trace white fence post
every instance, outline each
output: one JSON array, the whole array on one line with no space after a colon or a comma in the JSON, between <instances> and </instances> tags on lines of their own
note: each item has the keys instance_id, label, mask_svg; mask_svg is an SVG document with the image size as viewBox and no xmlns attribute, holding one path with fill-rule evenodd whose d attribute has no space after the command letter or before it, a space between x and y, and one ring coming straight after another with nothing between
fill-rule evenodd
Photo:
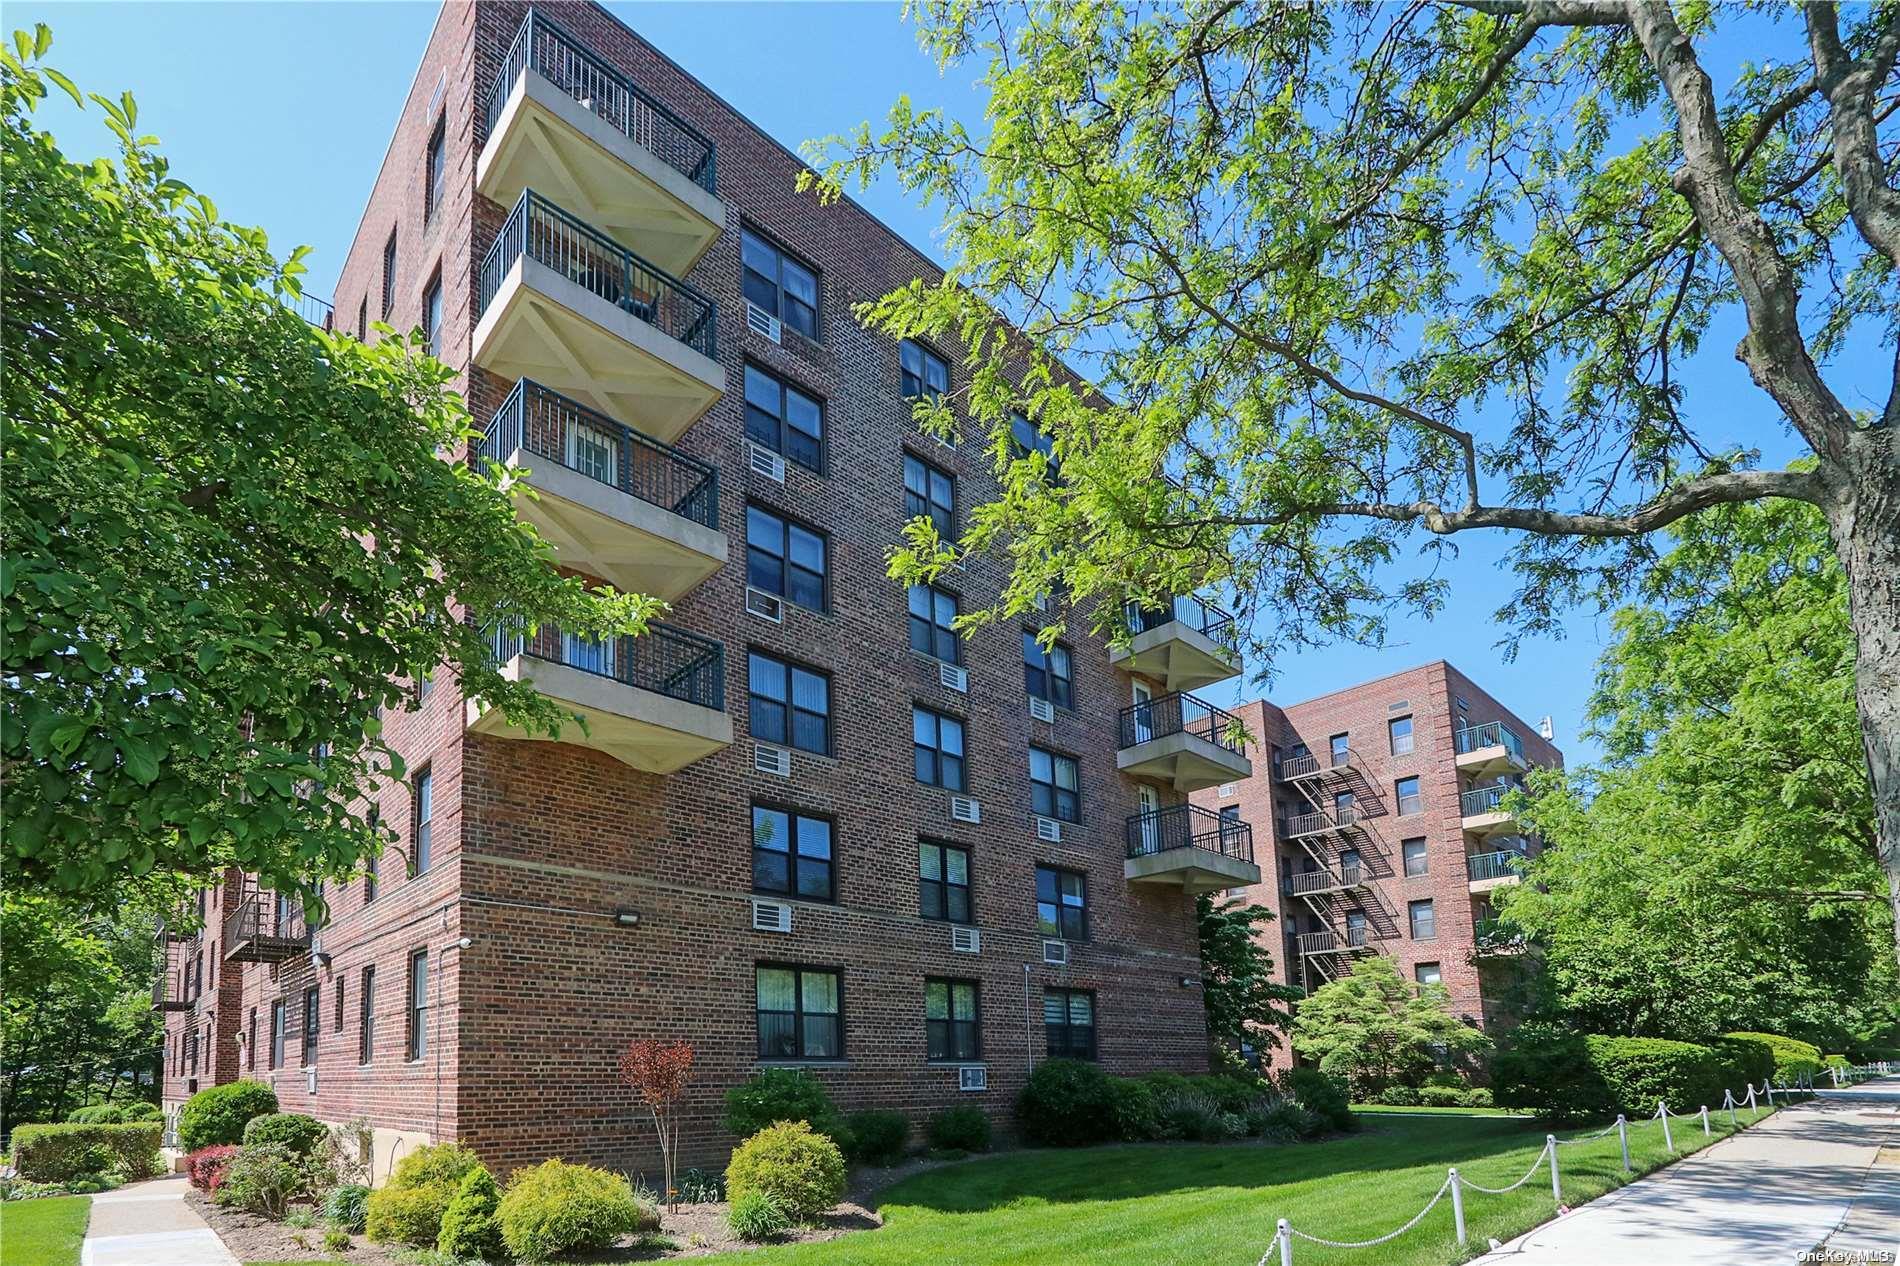
<instances>
[{"instance_id":1,"label":"white fence post","mask_svg":"<svg viewBox=\"0 0 1900 1266\"><path fill-rule=\"evenodd\" d=\"M1671 1153L1675 1152L1666 1104L1659 1100L1658 1111L1662 1122L1666 1148Z\"/></svg>"},{"instance_id":2,"label":"white fence post","mask_svg":"<svg viewBox=\"0 0 1900 1266\"><path fill-rule=\"evenodd\" d=\"M1621 1150L1622 1165L1625 1173L1632 1172L1627 1134L1626 1118L1623 1114L1619 1114L1616 1123Z\"/></svg>"},{"instance_id":3,"label":"white fence post","mask_svg":"<svg viewBox=\"0 0 1900 1266\"><path fill-rule=\"evenodd\" d=\"M1449 1182L1457 1243L1462 1247L1467 1243L1467 1236L1459 1176L1456 1167L1449 1169Z\"/></svg>"},{"instance_id":4,"label":"white fence post","mask_svg":"<svg viewBox=\"0 0 1900 1266\"><path fill-rule=\"evenodd\" d=\"M1549 1155L1551 1172L1551 1186L1554 1202L1560 1210L1562 1206L1558 1161L1558 1152L1557 1143L1553 1135L1547 1135L1547 1150Z\"/></svg>"},{"instance_id":5,"label":"white fence post","mask_svg":"<svg viewBox=\"0 0 1900 1266\"><path fill-rule=\"evenodd\" d=\"M1281 1266L1292 1266L1292 1240L1290 1226L1286 1219L1280 1218L1277 1224L1277 1237L1279 1244Z\"/></svg>"},{"instance_id":6,"label":"white fence post","mask_svg":"<svg viewBox=\"0 0 1900 1266\"><path fill-rule=\"evenodd\" d=\"M1705 1137L1711 1137L1711 1132L1707 1106L1703 1105L1700 1110L1701 1125L1704 1131Z\"/></svg>"},{"instance_id":7,"label":"white fence post","mask_svg":"<svg viewBox=\"0 0 1900 1266\"><path fill-rule=\"evenodd\" d=\"M1756 1091L1751 1082L1748 1088L1748 1095L1747 1104L1748 1110L1752 1112L1756 1110Z\"/></svg>"}]
</instances>

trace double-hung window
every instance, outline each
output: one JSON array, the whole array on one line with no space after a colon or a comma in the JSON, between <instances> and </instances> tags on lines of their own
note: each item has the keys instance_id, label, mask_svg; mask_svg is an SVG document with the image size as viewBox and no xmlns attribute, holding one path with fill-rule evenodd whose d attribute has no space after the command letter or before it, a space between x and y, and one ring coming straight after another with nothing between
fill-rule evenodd
<instances>
[{"instance_id":1,"label":"double-hung window","mask_svg":"<svg viewBox=\"0 0 1900 1266\"><path fill-rule=\"evenodd\" d=\"M746 299L809 339L817 341L818 280L814 271L791 257L766 238L747 229L742 231L743 292Z\"/></svg>"},{"instance_id":2,"label":"double-hung window","mask_svg":"<svg viewBox=\"0 0 1900 1266\"><path fill-rule=\"evenodd\" d=\"M752 810L753 859L753 887L756 892L788 895L807 900L828 902L834 900L833 845L831 821L794 812L755 805Z\"/></svg>"},{"instance_id":3,"label":"double-hung window","mask_svg":"<svg viewBox=\"0 0 1900 1266\"><path fill-rule=\"evenodd\" d=\"M316 1064L320 1026L320 1013L319 990L315 986L305 989L303 997L303 1025L301 1037L301 1065L306 1068Z\"/></svg>"},{"instance_id":4,"label":"double-hung window","mask_svg":"<svg viewBox=\"0 0 1900 1266\"><path fill-rule=\"evenodd\" d=\"M1394 755L1410 754L1414 749L1413 717L1408 716L1389 719L1388 724L1390 752Z\"/></svg>"},{"instance_id":5,"label":"double-hung window","mask_svg":"<svg viewBox=\"0 0 1900 1266\"><path fill-rule=\"evenodd\" d=\"M1398 816L1414 815L1422 812L1421 780L1417 775L1396 780L1395 791Z\"/></svg>"},{"instance_id":6,"label":"double-hung window","mask_svg":"<svg viewBox=\"0 0 1900 1266\"><path fill-rule=\"evenodd\" d=\"M759 1059L837 1059L843 1056L841 1001L842 997L842 974L838 970L763 963L756 968L756 1018Z\"/></svg>"},{"instance_id":7,"label":"double-hung window","mask_svg":"<svg viewBox=\"0 0 1900 1266\"><path fill-rule=\"evenodd\" d=\"M823 755L830 753L829 676L796 666L755 651L748 658L750 732L755 739Z\"/></svg>"},{"instance_id":8,"label":"double-hung window","mask_svg":"<svg viewBox=\"0 0 1900 1266\"><path fill-rule=\"evenodd\" d=\"M412 826L412 848L411 869L412 875L418 876L429 871L432 860L433 781L432 771L425 769L416 776L413 793L414 819Z\"/></svg>"},{"instance_id":9,"label":"double-hung window","mask_svg":"<svg viewBox=\"0 0 1900 1266\"><path fill-rule=\"evenodd\" d=\"M287 1031L287 1001L279 998L271 1004L271 1018L270 1051L269 1068L274 1069L284 1066Z\"/></svg>"},{"instance_id":10,"label":"double-hung window","mask_svg":"<svg viewBox=\"0 0 1900 1266\"><path fill-rule=\"evenodd\" d=\"M748 363L745 368L745 416L747 437L756 443L816 472L823 472L823 407L817 399L766 371Z\"/></svg>"},{"instance_id":11,"label":"double-hung window","mask_svg":"<svg viewBox=\"0 0 1900 1266\"><path fill-rule=\"evenodd\" d=\"M1023 630L1022 643L1026 692L1031 696L1043 699L1053 705L1069 709L1073 708L1072 665L1069 649L1061 643L1054 644L1045 651L1034 631Z\"/></svg>"},{"instance_id":12,"label":"double-hung window","mask_svg":"<svg viewBox=\"0 0 1900 1266\"><path fill-rule=\"evenodd\" d=\"M966 788L965 735L963 722L922 706L913 706L914 767L916 779L922 783L961 793Z\"/></svg>"},{"instance_id":13,"label":"double-hung window","mask_svg":"<svg viewBox=\"0 0 1900 1266\"><path fill-rule=\"evenodd\" d=\"M926 978L924 991L927 1058L932 1061L971 1061L981 1058L980 1036L979 987L976 981Z\"/></svg>"},{"instance_id":14,"label":"double-hung window","mask_svg":"<svg viewBox=\"0 0 1900 1266\"><path fill-rule=\"evenodd\" d=\"M1053 480L1059 478L1058 464L1053 452L1053 440L1021 414L1012 414L1009 454L1013 460L1025 460L1032 453L1040 453L1045 457L1047 476Z\"/></svg>"},{"instance_id":15,"label":"double-hung window","mask_svg":"<svg viewBox=\"0 0 1900 1266\"><path fill-rule=\"evenodd\" d=\"M961 663L961 639L953 626L959 612L959 602L955 595L928 585L913 584L908 591L908 613L909 641L912 649L951 664Z\"/></svg>"},{"instance_id":16,"label":"double-hung window","mask_svg":"<svg viewBox=\"0 0 1900 1266\"><path fill-rule=\"evenodd\" d=\"M1408 913L1410 934L1413 940L1426 940L1435 939L1435 908L1433 899L1412 900L1408 905Z\"/></svg>"},{"instance_id":17,"label":"double-hung window","mask_svg":"<svg viewBox=\"0 0 1900 1266\"><path fill-rule=\"evenodd\" d=\"M374 1050L374 997L376 977L375 965L368 965L362 968L359 990L359 1064L368 1064L372 1061Z\"/></svg>"},{"instance_id":18,"label":"double-hung window","mask_svg":"<svg viewBox=\"0 0 1900 1266\"><path fill-rule=\"evenodd\" d=\"M383 259L382 296L381 316L386 322L392 314L396 288L397 248L397 231L393 226L386 242Z\"/></svg>"},{"instance_id":19,"label":"double-hung window","mask_svg":"<svg viewBox=\"0 0 1900 1266\"><path fill-rule=\"evenodd\" d=\"M972 923L970 854L965 848L925 840L919 842L919 880L920 914L922 918L964 924Z\"/></svg>"},{"instance_id":20,"label":"double-hung window","mask_svg":"<svg viewBox=\"0 0 1900 1266\"><path fill-rule=\"evenodd\" d=\"M426 350L431 356L440 357L442 353L441 331L443 311L442 285L438 276L430 285L425 295L423 307Z\"/></svg>"},{"instance_id":21,"label":"double-hung window","mask_svg":"<svg viewBox=\"0 0 1900 1266\"><path fill-rule=\"evenodd\" d=\"M1406 877L1418 877L1429 874L1429 863L1428 842L1426 838L1415 838L1401 841L1402 870Z\"/></svg>"},{"instance_id":22,"label":"double-hung window","mask_svg":"<svg viewBox=\"0 0 1900 1266\"><path fill-rule=\"evenodd\" d=\"M1091 1060L1096 1058L1095 1013L1095 997L1092 991L1050 988L1044 991L1044 1014L1048 1056L1052 1058L1069 1058Z\"/></svg>"},{"instance_id":23,"label":"double-hung window","mask_svg":"<svg viewBox=\"0 0 1900 1266\"><path fill-rule=\"evenodd\" d=\"M1073 758L1032 746L1029 750L1029 762L1033 812L1040 816L1068 822L1080 822L1078 765Z\"/></svg>"},{"instance_id":24,"label":"double-hung window","mask_svg":"<svg viewBox=\"0 0 1900 1266\"><path fill-rule=\"evenodd\" d=\"M905 510L906 519L928 518L933 524L940 538L947 541L955 538L955 477L924 461L907 453L904 458Z\"/></svg>"},{"instance_id":25,"label":"double-hung window","mask_svg":"<svg viewBox=\"0 0 1900 1266\"><path fill-rule=\"evenodd\" d=\"M427 1027L430 1013L428 952L425 948L412 951L408 961L406 1059L417 1062L426 1056L429 1042Z\"/></svg>"},{"instance_id":26,"label":"double-hung window","mask_svg":"<svg viewBox=\"0 0 1900 1266\"><path fill-rule=\"evenodd\" d=\"M427 147L425 173L425 223L433 220L442 200L445 166L445 117L438 120Z\"/></svg>"},{"instance_id":27,"label":"double-hung window","mask_svg":"<svg viewBox=\"0 0 1900 1266\"><path fill-rule=\"evenodd\" d=\"M1068 941L1084 941L1088 939L1086 876L1080 872L1039 865L1036 869L1037 925L1039 934Z\"/></svg>"},{"instance_id":28,"label":"double-hung window","mask_svg":"<svg viewBox=\"0 0 1900 1266\"><path fill-rule=\"evenodd\" d=\"M754 588L783 597L801 607L820 612L825 610L827 545L825 537L758 506L747 506L747 582Z\"/></svg>"},{"instance_id":29,"label":"double-hung window","mask_svg":"<svg viewBox=\"0 0 1900 1266\"><path fill-rule=\"evenodd\" d=\"M940 398L948 390L948 371L946 362L914 340L904 340L900 345L901 390L906 398L911 400Z\"/></svg>"}]
</instances>

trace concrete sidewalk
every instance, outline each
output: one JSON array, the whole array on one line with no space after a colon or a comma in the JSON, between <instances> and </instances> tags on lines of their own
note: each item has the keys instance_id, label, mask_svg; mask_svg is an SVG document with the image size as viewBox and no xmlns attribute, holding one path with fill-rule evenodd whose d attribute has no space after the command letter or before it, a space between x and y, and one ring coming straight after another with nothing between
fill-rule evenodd
<instances>
[{"instance_id":1,"label":"concrete sidewalk","mask_svg":"<svg viewBox=\"0 0 1900 1266\"><path fill-rule=\"evenodd\" d=\"M127 1186L93 1196L88 1227L81 1254L81 1266L239 1266L237 1261L203 1219L184 1202L187 1178L176 1175Z\"/></svg>"},{"instance_id":2,"label":"concrete sidewalk","mask_svg":"<svg viewBox=\"0 0 1900 1266\"><path fill-rule=\"evenodd\" d=\"M1622 1263L1691 1263L1701 1266L1792 1266L1800 1255L1826 1242L1831 1249L1893 1251L1900 1243L1900 1130L1900 1079L1888 1078L1846 1091L1823 1091L1815 1101L1788 1108L1752 1128L1584 1206L1476 1259L1483 1266L1605 1266Z\"/></svg>"}]
</instances>

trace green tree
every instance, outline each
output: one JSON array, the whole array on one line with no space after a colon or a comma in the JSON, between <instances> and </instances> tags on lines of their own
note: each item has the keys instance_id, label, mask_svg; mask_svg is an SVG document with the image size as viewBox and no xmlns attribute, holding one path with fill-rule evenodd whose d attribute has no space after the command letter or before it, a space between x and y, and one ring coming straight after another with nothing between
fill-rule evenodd
<instances>
[{"instance_id":1,"label":"green tree","mask_svg":"<svg viewBox=\"0 0 1900 1266\"><path fill-rule=\"evenodd\" d=\"M1197 896L1197 919L1202 969L1202 988L1210 1040L1237 1051L1243 1043L1261 1049L1277 1047L1290 1019L1288 1004L1304 996L1303 991L1274 981L1272 957L1261 937L1261 927L1275 918L1270 909L1231 898L1217 903L1209 893Z\"/></svg>"},{"instance_id":2,"label":"green tree","mask_svg":"<svg viewBox=\"0 0 1900 1266\"><path fill-rule=\"evenodd\" d=\"M966 354L952 397L919 412L941 434L968 422L987 438L1005 486L949 544L919 525L892 564L900 578L929 578L962 554L1002 553L1013 572L1002 598L971 620L1026 619L1052 594L1104 631L1120 633L1123 605L1219 585L1234 594L1263 671L1278 649L1343 637L1377 642L1394 606L1431 613L1446 597L1432 564L1469 531L1506 529L1522 585L1498 614L1513 634L1553 632L1571 602L1614 604L1656 558L1656 531L1720 504L1779 498L1818 506L1847 579L1864 755L1870 767L1891 901L1900 897L1900 377L1867 408L1824 369L1900 340L1900 212L1891 85L1900 48L1900 0L1774 7L1626 0L1437 0L1405 5L1299 5L1197 0L1178 5L1069 4L1061 0L936 0L916 7L922 42L953 74L974 61L989 108L977 129L900 100L887 123L810 149L825 193L892 169L904 188L943 207L950 271L860 307L861 318L894 335L956 340ZM1690 394L1683 364L1732 317L1762 430L1786 425L1813 454L1808 467L1758 469L1751 453L1718 451L1698 416L1749 406ZM1052 455L1009 440L1019 414L1051 437ZM1393 567L1403 551L1422 555L1415 574Z\"/></svg>"},{"instance_id":3,"label":"green tree","mask_svg":"<svg viewBox=\"0 0 1900 1266\"><path fill-rule=\"evenodd\" d=\"M1551 847L1536 862L1528 883L1494 894L1506 918L1542 943L1556 1002L1590 1032L1697 1040L1739 1028L1809 1036L1831 1049L1894 1022L1900 991L1890 954L1891 919L1875 849L1873 808L1853 702L1854 653L1842 571L1818 511L1787 502L1721 507L1670 528L1671 547L1642 581L1639 601L1616 612L1587 719L1606 750L1603 766L1543 775L1522 815Z\"/></svg>"},{"instance_id":4,"label":"green tree","mask_svg":"<svg viewBox=\"0 0 1900 1266\"><path fill-rule=\"evenodd\" d=\"M118 900L136 878L213 877L232 864L317 904L316 879L345 874L381 844L362 797L403 765L382 738L383 709L416 707L412 684L445 663L465 696L550 732L564 721L554 704L500 674L484 630L499 623L550 624L586 636L638 630L656 603L587 588L553 571L550 550L514 513L509 474L458 459L472 431L447 369L392 331L372 344L315 329L291 313L303 249L280 265L260 231L223 222L211 200L178 181L139 127L134 101L91 97L122 144L118 161L73 162L33 118L52 86L86 102L65 77L39 63L51 40L44 26L0 54L0 156L8 202L4 254L4 461L4 711L0 750L7 808L0 881L101 901Z\"/></svg>"},{"instance_id":5,"label":"green tree","mask_svg":"<svg viewBox=\"0 0 1900 1266\"><path fill-rule=\"evenodd\" d=\"M1350 974L1321 985L1295 1011L1291 1033L1293 1050L1331 1076L1346 1078L1355 1097L1361 1100L1391 1085L1418 1085L1434 1068L1448 1067L1491 1048L1486 1035L1452 1014L1447 993L1440 985L1418 986L1404 979L1391 959L1375 955L1358 959Z\"/></svg>"}]
</instances>

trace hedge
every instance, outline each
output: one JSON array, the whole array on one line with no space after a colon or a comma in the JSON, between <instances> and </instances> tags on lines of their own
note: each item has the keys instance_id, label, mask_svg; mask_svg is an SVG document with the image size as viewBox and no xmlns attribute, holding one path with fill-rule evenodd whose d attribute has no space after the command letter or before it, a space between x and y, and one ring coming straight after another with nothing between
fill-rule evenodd
<instances>
[{"instance_id":1,"label":"hedge","mask_svg":"<svg viewBox=\"0 0 1900 1266\"><path fill-rule=\"evenodd\" d=\"M158 1153L163 1123L137 1122L133 1123L98 1123L22 1124L12 1134L13 1162L21 1178L37 1182L62 1182L99 1173L100 1161L129 1180L154 1176L158 1171Z\"/></svg>"},{"instance_id":2,"label":"hedge","mask_svg":"<svg viewBox=\"0 0 1900 1266\"><path fill-rule=\"evenodd\" d=\"M65 1119L70 1123L95 1124L118 1124L162 1120L163 1113L158 1104L140 1101L123 1103L90 1105L76 1109Z\"/></svg>"},{"instance_id":3,"label":"hedge","mask_svg":"<svg viewBox=\"0 0 1900 1266\"><path fill-rule=\"evenodd\" d=\"M1733 1048L1657 1039L1571 1034L1526 1028L1512 1047L1497 1054L1492 1067L1496 1101L1502 1106L1532 1109L1549 1118L1561 1120L1598 1119L1620 1113L1639 1119L1653 1114L1659 1101L1667 1103L1673 1111L1690 1112L1700 1106L1719 1107L1725 1090L1740 1091L1750 1078L1742 1053Z\"/></svg>"},{"instance_id":4,"label":"hedge","mask_svg":"<svg viewBox=\"0 0 1900 1266\"><path fill-rule=\"evenodd\" d=\"M1768 1075L1779 1084L1792 1084L1804 1075L1817 1076L1824 1068L1821 1049L1813 1044L1779 1034L1743 1031L1723 1034L1723 1042L1761 1048L1768 1054L1769 1066L1766 1073L1758 1073L1754 1080Z\"/></svg>"},{"instance_id":5,"label":"hedge","mask_svg":"<svg viewBox=\"0 0 1900 1266\"><path fill-rule=\"evenodd\" d=\"M279 1105L273 1089L262 1081L244 1079L201 1090L186 1101L179 1115L178 1136L180 1147L188 1152L219 1144L241 1144L246 1124L255 1117L277 1113Z\"/></svg>"}]
</instances>

